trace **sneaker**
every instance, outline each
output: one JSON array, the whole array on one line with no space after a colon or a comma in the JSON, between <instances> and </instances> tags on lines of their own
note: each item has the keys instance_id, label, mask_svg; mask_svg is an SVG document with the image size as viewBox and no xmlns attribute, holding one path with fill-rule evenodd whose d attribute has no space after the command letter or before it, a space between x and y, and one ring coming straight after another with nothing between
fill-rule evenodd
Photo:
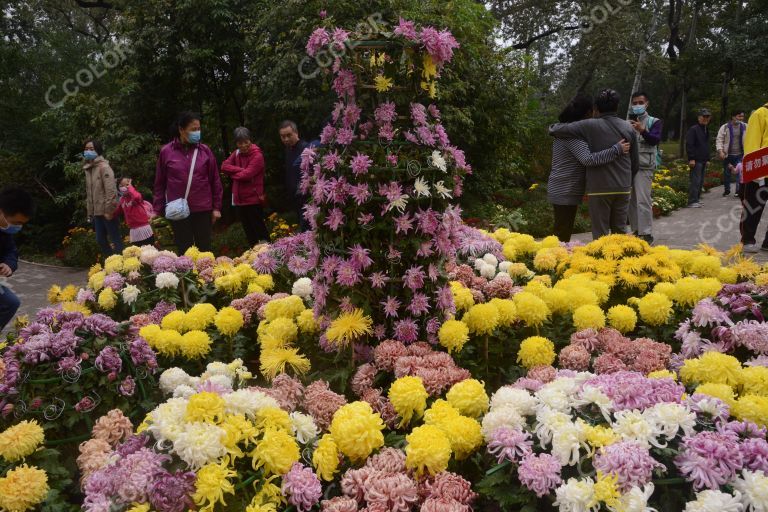
<instances>
[{"instance_id":1,"label":"sneaker","mask_svg":"<svg viewBox=\"0 0 768 512\"><path fill-rule=\"evenodd\" d=\"M727 197L730 196L730 191L725 191L722 195L723 197Z\"/></svg>"},{"instance_id":2,"label":"sneaker","mask_svg":"<svg viewBox=\"0 0 768 512\"><path fill-rule=\"evenodd\" d=\"M753 254L759 252L759 249L757 245L753 243L754 244L744 244L742 249L743 253L749 253Z\"/></svg>"},{"instance_id":3,"label":"sneaker","mask_svg":"<svg viewBox=\"0 0 768 512\"><path fill-rule=\"evenodd\" d=\"M639 239L640 238L645 241L649 244L653 244L654 239L652 235L650 234L647 234L643 235L639 235Z\"/></svg>"},{"instance_id":4,"label":"sneaker","mask_svg":"<svg viewBox=\"0 0 768 512\"><path fill-rule=\"evenodd\" d=\"M687 205L687 208L702 208L702 204L700 203L694 203Z\"/></svg>"}]
</instances>

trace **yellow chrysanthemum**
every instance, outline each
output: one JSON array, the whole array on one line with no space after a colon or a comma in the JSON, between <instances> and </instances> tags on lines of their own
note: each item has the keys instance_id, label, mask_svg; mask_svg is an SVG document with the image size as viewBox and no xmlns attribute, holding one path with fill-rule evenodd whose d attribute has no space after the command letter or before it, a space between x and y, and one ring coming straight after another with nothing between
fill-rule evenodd
<instances>
[{"instance_id":1,"label":"yellow chrysanthemum","mask_svg":"<svg viewBox=\"0 0 768 512\"><path fill-rule=\"evenodd\" d=\"M460 415L459 411L450 404L450 403L443 399L437 399L429 409L425 411L424 418L424 423L437 426L447 423L451 419L459 416Z\"/></svg>"},{"instance_id":2,"label":"yellow chrysanthemum","mask_svg":"<svg viewBox=\"0 0 768 512\"><path fill-rule=\"evenodd\" d=\"M283 475L288 472L293 464L299 460L300 456L299 447L294 437L290 435L281 429L268 429L261 440L251 453L254 470L263 467L266 475Z\"/></svg>"},{"instance_id":3,"label":"yellow chrysanthemum","mask_svg":"<svg viewBox=\"0 0 768 512\"><path fill-rule=\"evenodd\" d=\"M609 325L622 333L628 333L634 330L637 322L637 314L631 307L624 305L617 305L610 308L607 316Z\"/></svg>"},{"instance_id":4,"label":"yellow chrysanthemum","mask_svg":"<svg viewBox=\"0 0 768 512\"><path fill-rule=\"evenodd\" d=\"M0 457L9 462L15 462L33 453L44 440L44 433L42 427L34 420L24 420L19 423L7 429L0 434Z\"/></svg>"},{"instance_id":5,"label":"yellow chrysanthemum","mask_svg":"<svg viewBox=\"0 0 768 512\"><path fill-rule=\"evenodd\" d=\"M278 318L286 318L293 319L306 310L306 308L301 297L294 295L274 300L267 303L264 308L265 316L265 320L270 322Z\"/></svg>"},{"instance_id":6,"label":"yellow chrysanthemum","mask_svg":"<svg viewBox=\"0 0 768 512\"><path fill-rule=\"evenodd\" d=\"M138 257L129 257L124 259L123 264L123 271L126 272L138 271L141 267L141 262Z\"/></svg>"},{"instance_id":7,"label":"yellow chrysanthemum","mask_svg":"<svg viewBox=\"0 0 768 512\"><path fill-rule=\"evenodd\" d=\"M418 417L422 416L426 407L426 400L429 395L426 390L420 377L410 376L405 376L395 380L391 386L388 395L389 399L398 415L402 418L400 426L409 424L414 415Z\"/></svg>"},{"instance_id":8,"label":"yellow chrysanthemum","mask_svg":"<svg viewBox=\"0 0 768 512\"><path fill-rule=\"evenodd\" d=\"M232 469L224 462L217 464L213 463L203 466L197 473L193 498L194 502L200 507L201 512L212 512L216 504L220 503L225 506L224 494L234 494L235 490L234 485L230 479L237 477L237 472Z\"/></svg>"},{"instance_id":9,"label":"yellow chrysanthemum","mask_svg":"<svg viewBox=\"0 0 768 512\"><path fill-rule=\"evenodd\" d=\"M202 392L192 395L189 399L186 407L184 419L188 422L200 422L217 423L221 422L224 418L225 401L219 394L211 392Z\"/></svg>"},{"instance_id":10,"label":"yellow chrysanthemum","mask_svg":"<svg viewBox=\"0 0 768 512\"><path fill-rule=\"evenodd\" d=\"M78 312L82 314L86 317L91 315L91 310L86 306L76 302L72 301L67 301L60 304L62 311L69 312Z\"/></svg>"},{"instance_id":11,"label":"yellow chrysanthemum","mask_svg":"<svg viewBox=\"0 0 768 512\"><path fill-rule=\"evenodd\" d=\"M122 255L112 255L106 258L104 266L104 273L108 274L116 272L119 272L123 270L123 259Z\"/></svg>"},{"instance_id":12,"label":"yellow chrysanthemum","mask_svg":"<svg viewBox=\"0 0 768 512\"><path fill-rule=\"evenodd\" d=\"M221 333L226 336L233 336L241 329L244 324L244 319L242 313L236 309L228 306L218 311L214 318L214 324Z\"/></svg>"},{"instance_id":13,"label":"yellow chrysanthemum","mask_svg":"<svg viewBox=\"0 0 768 512\"><path fill-rule=\"evenodd\" d=\"M268 350L274 348L284 348L291 345L297 338L298 334L298 327L294 321L289 318L279 317L265 324L265 328L259 330L259 339L262 349Z\"/></svg>"},{"instance_id":14,"label":"yellow chrysanthemum","mask_svg":"<svg viewBox=\"0 0 768 512\"><path fill-rule=\"evenodd\" d=\"M110 311L116 306L117 302L117 296L115 292L110 288L105 288L99 293L98 298L98 303L101 309L105 311Z\"/></svg>"},{"instance_id":15,"label":"yellow chrysanthemum","mask_svg":"<svg viewBox=\"0 0 768 512\"><path fill-rule=\"evenodd\" d=\"M697 278L689 276L680 279L675 282L674 295L672 298L678 303L682 305L692 307L701 300L707 297L715 297L722 287L722 283L714 278Z\"/></svg>"},{"instance_id":16,"label":"yellow chrysanthemum","mask_svg":"<svg viewBox=\"0 0 768 512\"><path fill-rule=\"evenodd\" d=\"M126 509L126 511L124 512L151 512L150 504L146 503L134 503L130 508Z\"/></svg>"},{"instance_id":17,"label":"yellow chrysanthemum","mask_svg":"<svg viewBox=\"0 0 768 512\"><path fill-rule=\"evenodd\" d=\"M592 506L602 502L612 510L618 510L622 508L621 499L621 493L618 487L618 475L610 473L605 474L598 470L596 481L593 488L594 495L593 496Z\"/></svg>"},{"instance_id":18,"label":"yellow chrysanthemum","mask_svg":"<svg viewBox=\"0 0 768 512\"><path fill-rule=\"evenodd\" d=\"M332 321L330 326L326 332L326 336L329 342L336 344L338 346L345 346L363 336L372 334L372 319L368 316L364 314L362 310L358 308L350 312L340 314L336 319Z\"/></svg>"},{"instance_id":19,"label":"yellow chrysanthemum","mask_svg":"<svg viewBox=\"0 0 768 512\"><path fill-rule=\"evenodd\" d=\"M762 426L768 426L768 397L753 395L745 395L738 399L732 409L732 414L737 418L743 421L750 421Z\"/></svg>"},{"instance_id":20,"label":"yellow chrysanthemum","mask_svg":"<svg viewBox=\"0 0 768 512\"><path fill-rule=\"evenodd\" d=\"M442 430L449 440L452 452L454 453L457 460L463 460L465 459L483 445L484 439L482 434L481 425L476 419L460 415L451 418L447 418L445 421L435 425Z\"/></svg>"},{"instance_id":21,"label":"yellow chrysanthemum","mask_svg":"<svg viewBox=\"0 0 768 512\"><path fill-rule=\"evenodd\" d=\"M556 356L553 343L549 339L538 336L533 336L527 338L521 342L517 357L517 362L521 363L525 368L529 369L537 366L550 365L554 362Z\"/></svg>"},{"instance_id":22,"label":"yellow chrysanthemum","mask_svg":"<svg viewBox=\"0 0 768 512\"><path fill-rule=\"evenodd\" d=\"M329 430L338 447L339 451L346 456L353 462L358 463L364 461L375 450L384 445L384 438L382 432L384 425L379 414L374 412L368 403L358 401L343 406L335 412Z\"/></svg>"},{"instance_id":23,"label":"yellow chrysanthemum","mask_svg":"<svg viewBox=\"0 0 768 512\"><path fill-rule=\"evenodd\" d=\"M393 86L393 79L387 77L383 75L377 75L374 80L374 84L376 91L381 93L389 91Z\"/></svg>"},{"instance_id":24,"label":"yellow chrysanthemum","mask_svg":"<svg viewBox=\"0 0 768 512\"><path fill-rule=\"evenodd\" d=\"M720 269L720 273L716 276L719 281L724 284L737 284L739 276L736 270L728 267L724 267ZM757 282L757 275L755 281L759 285Z\"/></svg>"},{"instance_id":25,"label":"yellow chrysanthemum","mask_svg":"<svg viewBox=\"0 0 768 512\"><path fill-rule=\"evenodd\" d=\"M197 359L202 358L209 354L211 349L211 341L210 337L206 332L197 330L186 332L182 337L180 348L182 355L190 359Z\"/></svg>"},{"instance_id":26,"label":"yellow chrysanthemum","mask_svg":"<svg viewBox=\"0 0 768 512\"><path fill-rule=\"evenodd\" d=\"M47 473L43 470L36 467L24 464L9 470L4 477L0 478L0 510L6 510L12 512L21 512L32 509L42 502L46 497L49 490Z\"/></svg>"},{"instance_id":27,"label":"yellow chrysanthemum","mask_svg":"<svg viewBox=\"0 0 768 512\"><path fill-rule=\"evenodd\" d=\"M213 323L216 313L216 307L209 303L200 303L193 306L184 316L182 326L184 330L204 330Z\"/></svg>"},{"instance_id":28,"label":"yellow chrysanthemum","mask_svg":"<svg viewBox=\"0 0 768 512\"><path fill-rule=\"evenodd\" d=\"M330 482L334 480L334 476L338 472L339 460L339 455L338 448L333 438L330 434L325 434L318 443L312 456L312 462L316 470L317 475L323 480Z\"/></svg>"},{"instance_id":29,"label":"yellow chrysanthemum","mask_svg":"<svg viewBox=\"0 0 768 512\"><path fill-rule=\"evenodd\" d=\"M581 330L589 328L600 329L605 327L605 315L603 311L599 306L587 304L576 309L573 314L573 323L576 330Z\"/></svg>"},{"instance_id":30,"label":"yellow chrysanthemum","mask_svg":"<svg viewBox=\"0 0 768 512\"><path fill-rule=\"evenodd\" d=\"M768 367L758 366L749 366L751 367L746 367L741 370L741 382L742 394L746 394L768 396Z\"/></svg>"},{"instance_id":31,"label":"yellow chrysanthemum","mask_svg":"<svg viewBox=\"0 0 768 512\"><path fill-rule=\"evenodd\" d=\"M300 331L305 334L311 334L316 333L319 329L319 325L315 319L313 311L310 309L306 309L300 313L296 319L296 322Z\"/></svg>"},{"instance_id":32,"label":"yellow chrysanthemum","mask_svg":"<svg viewBox=\"0 0 768 512\"><path fill-rule=\"evenodd\" d=\"M181 351L181 347L183 343L183 337L178 331L172 330L161 330L158 335L154 338L154 342L149 342L150 346L156 350L162 355L172 357L178 355Z\"/></svg>"},{"instance_id":33,"label":"yellow chrysanthemum","mask_svg":"<svg viewBox=\"0 0 768 512\"><path fill-rule=\"evenodd\" d=\"M553 289L547 289L541 298L543 299L545 303L552 313L559 314L567 312L571 310L571 306L569 294L564 290L555 288Z\"/></svg>"},{"instance_id":34,"label":"yellow chrysanthemum","mask_svg":"<svg viewBox=\"0 0 768 512\"><path fill-rule=\"evenodd\" d=\"M513 300L517 309L517 317L528 326L537 327L543 325L544 322L549 319L550 311L546 304L542 299L531 293L523 291L514 295Z\"/></svg>"},{"instance_id":35,"label":"yellow chrysanthemum","mask_svg":"<svg viewBox=\"0 0 768 512\"><path fill-rule=\"evenodd\" d=\"M262 288L263 290L268 292L274 288L274 280L272 276L268 274L260 274L253 278L253 282Z\"/></svg>"},{"instance_id":36,"label":"yellow chrysanthemum","mask_svg":"<svg viewBox=\"0 0 768 512\"><path fill-rule=\"evenodd\" d=\"M448 320L442 324L438 332L439 343L447 349L451 354L454 350L460 352L465 344L469 339L469 329L464 322L456 320Z\"/></svg>"},{"instance_id":37,"label":"yellow chrysanthemum","mask_svg":"<svg viewBox=\"0 0 768 512\"><path fill-rule=\"evenodd\" d=\"M446 469L452 453L449 439L440 428L432 425L423 425L416 428L406 436L407 445L405 449L406 455L406 467L414 471L419 478L426 472L430 475L435 475Z\"/></svg>"},{"instance_id":38,"label":"yellow chrysanthemum","mask_svg":"<svg viewBox=\"0 0 768 512\"><path fill-rule=\"evenodd\" d=\"M674 298L676 290L675 285L669 282L662 282L656 284L653 289L653 292L660 293L665 295L670 299Z\"/></svg>"},{"instance_id":39,"label":"yellow chrysanthemum","mask_svg":"<svg viewBox=\"0 0 768 512\"><path fill-rule=\"evenodd\" d=\"M276 429L285 431L287 433L292 433L292 424L290 415L284 410L277 407L263 407L257 411L255 418L255 425L261 430L272 430Z\"/></svg>"},{"instance_id":40,"label":"yellow chrysanthemum","mask_svg":"<svg viewBox=\"0 0 768 512\"><path fill-rule=\"evenodd\" d=\"M139 329L139 335L147 341L151 345L155 342L157 338L160 334L162 330L160 326L155 324L151 324L144 326Z\"/></svg>"},{"instance_id":41,"label":"yellow chrysanthemum","mask_svg":"<svg viewBox=\"0 0 768 512\"><path fill-rule=\"evenodd\" d=\"M453 385L445 396L450 405L464 415L476 418L487 412L489 404L489 399L484 387L483 383L475 379L466 379Z\"/></svg>"},{"instance_id":42,"label":"yellow chrysanthemum","mask_svg":"<svg viewBox=\"0 0 768 512\"><path fill-rule=\"evenodd\" d=\"M49 289L47 293L47 299L50 305L56 304L60 302L59 295L61 292L61 287L54 284Z\"/></svg>"},{"instance_id":43,"label":"yellow chrysanthemum","mask_svg":"<svg viewBox=\"0 0 768 512\"><path fill-rule=\"evenodd\" d=\"M311 367L310 361L295 348L273 348L266 350L262 350L260 360L260 370L263 376L269 380L275 379L273 378L279 374L284 373L289 366L297 374L302 375L306 373Z\"/></svg>"},{"instance_id":44,"label":"yellow chrysanthemum","mask_svg":"<svg viewBox=\"0 0 768 512\"><path fill-rule=\"evenodd\" d=\"M600 425L594 426L585 424L584 431L586 442L594 448L601 448L609 445L619 440L620 436L615 431L609 427Z\"/></svg>"},{"instance_id":45,"label":"yellow chrysanthemum","mask_svg":"<svg viewBox=\"0 0 768 512\"><path fill-rule=\"evenodd\" d=\"M668 378L677 381L677 374L669 370L663 369L665 370L659 370L648 373L647 377L653 379L666 379Z\"/></svg>"},{"instance_id":46,"label":"yellow chrysanthemum","mask_svg":"<svg viewBox=\"0 0 768 512\"><path fill-rule=\"evenodd\" d=\"M482 335L492 333L498 325L499 321L499 312L495 305L490 303L476 304L470 307L468 311L463 315L462 320L467 326L471 333Z\"/></svg>"},{"instance_id":47,"label":"yellow chrysanthemum","mask_svg":"<svg viewBox=\"0 0 768 512\"><path fill-rule=\"evenodd\" d=\"M689 272L700 277L715 277L719 275L721 264L720 258L713 255L702 254L693 258L689 267Z\"/></svg>"},{"instance_id":48,"label":"yellow chrysanthemum","mask_svg":"<svg viewBox=\"0 0 768 512\"><path fill-rule=\"evenodd\" d=\"M706 383L727 384L733 386L740 384L742 370L741 363L733 356L720 353L719 352L709 351L694 359L686 359L679 372L682 382L686 384L701 383Z\"/></svg>"},{"instance_id":49,"label":"yellow chrysanthemum","mask_svg":"<svg viewBox=\"0 0 768 512\"><path fill-rule=\"evenodd\" d=\"M673 303L667 296L656 292L652 292L639 299L638 306L640 317L643 321L650 325L662 325L667 323L672 313L672 309Z\"/></svg>"},{"instance_id":50,"label":"yellow chrysanthemum","mask_svg":"<svg viewBox=\"0 0 768 512\"><path fill-rule=\"evenodd\" d=\"M754 281L757 286L766 287L768 287L768 273L764 272L755 276ZM724 280L721 276L721 281L726 282L728 282Z\"/></svg>"},{"instance_id":51,"label":"yellow chrysanthemum","mask_svg":"<svg viewBox=\"0 0 768 512\"><path fill-rule=\"evenodd\" d=\"M721 400L730 407L735 406L735 395L733 387L727 384L705 383L700 385L695 389L694 393L707 395Z\"/></svg>"},{"instance_id":52,"label":"yellow chrysanthemum","mask_svg":"<svg viewBox=\"0 0 768 512\"><path fill-rule=\"evenodd\" d=\"M180 332L184 332L184 323L186 315L184 311L179 310L175 310L165 315L161 321L161 327L164 329L175 330Z\"/></svg>"},{"instance_id":53,"label":"yellow chrysanthemum","mask_svg":"<svg viewBox=\"0 0 768 512\"><path fill-rule=\"evenodd\" d=\"M493 298L488 302L497 308L499 315L499 327L507 327L512 325L517 319L517 312L516 307L513 301L509 299Z\"/></svg>"},{"instance_id":54,"label":"yellow chrysanthemum","mask_svg":"<svg viewBox=\"0 0 768 512\"><path fill-rule=\"evenodd\" d=\"M474 305L474 298L470 289L464 286L461 282L455 281L451 281L450 286L454 301L457 311L467 310Z\"/></svg>"}]
</instances>

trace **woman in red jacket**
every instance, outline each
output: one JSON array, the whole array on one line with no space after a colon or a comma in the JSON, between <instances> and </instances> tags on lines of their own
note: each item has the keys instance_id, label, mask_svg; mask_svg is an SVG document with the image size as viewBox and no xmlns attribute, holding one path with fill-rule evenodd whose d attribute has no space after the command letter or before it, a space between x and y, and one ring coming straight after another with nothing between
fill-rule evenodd
<instances>
[{"instance_id":1,"label":"woman in red jacket","mask_svg":"<svg viewBox=\"0 0 768 512\"><path fill-rule=\"evenodd\" d=\"M141 194L132 185L132 181L130 177L122 177L119 183L118 193L120 197L117 208L114 211L108 218L116 217L122 214L125 218L126 223L129 228L129 240L132 245L140 246L147 245L154 245L154 240L153 231L150 224L150 217Z\"/></svg>"},{"instance_id":2,"label":"woman in red jacket","mask_svg":"<svg viewBox=\"0 0 768 512\"><path fill-rule=\"evenodd\" d=\"M264 185L265 164L263 156L259 147L251 142L251 133L246 127L239 127L234 130L234 137L238 149L227 158L220 169L232 179L232 204L238 210L245 233L250 245L253 246L263 241L269 241L269 234L264 221L263 206L265 202Z\"/></svg>"}]
</instances>

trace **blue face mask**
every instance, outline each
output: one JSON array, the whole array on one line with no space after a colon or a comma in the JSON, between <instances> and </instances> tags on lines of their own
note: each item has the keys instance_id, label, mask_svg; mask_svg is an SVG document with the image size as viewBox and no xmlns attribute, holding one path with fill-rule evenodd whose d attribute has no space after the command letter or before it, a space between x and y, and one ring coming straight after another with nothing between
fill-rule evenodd
<instances>
[{"instance_id":1,"label":"blue face mask","mask_svg":"<svg viewBox=\"0 0 768 512\"><path fill-rule=\"evenodd\" d=\"M197 131L193 131L188 133L188 141L193 144L196 144L200 142L201 138L201 132L202 131L198 130Z\"/></svg>"},{"instance_id":2,"label":"blue face mask","mask_svg":"<svg viewBox=\"0 0 768 512\"><path fill-rule=\"evenodd\" d=\"M633 114L640 115L644 114L646 111L646 105L632 105L631 109Z\"/></svg>"},{"instance_id":3,"label":"blue face mask","mask_svg":"<svg viewBox=\"0 0 768 512\"><path fill-rule=\"evenodd\" d=\"M6 234L13 235L18 233L22 230L22 226L20 225L9 224L8 226L4 228L0 228L0 232L2 232Z\"/></svg>"},{"instance_id":4,"label":"blue face mask","mask_svg":"<svg viewBox=\"0 0 768 512\"><path fill-rule=\"evenodd\" d=\"M83 153L83 157L87 160L94 160L98 155L95 151L91 150L85 150Z\"/></svg>"}]
</instances>

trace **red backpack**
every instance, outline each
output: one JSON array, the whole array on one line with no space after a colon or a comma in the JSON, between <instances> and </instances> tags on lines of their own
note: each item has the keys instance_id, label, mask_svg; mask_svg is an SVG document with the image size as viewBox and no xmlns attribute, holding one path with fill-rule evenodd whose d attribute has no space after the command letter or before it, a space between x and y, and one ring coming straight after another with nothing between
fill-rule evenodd
<instances>
[{"instance_id":1,"label":"red backpack","mask_svg":"<svg viewBox=\"0 0 768 512\"><path fill-rule=\"evenodd\" d=\"M151 220L158 216L157 215L154 211L152 204L149 201L145 200L143 202L143 207L147 215L149 220Z\"/></svg>"}]
</instances>

